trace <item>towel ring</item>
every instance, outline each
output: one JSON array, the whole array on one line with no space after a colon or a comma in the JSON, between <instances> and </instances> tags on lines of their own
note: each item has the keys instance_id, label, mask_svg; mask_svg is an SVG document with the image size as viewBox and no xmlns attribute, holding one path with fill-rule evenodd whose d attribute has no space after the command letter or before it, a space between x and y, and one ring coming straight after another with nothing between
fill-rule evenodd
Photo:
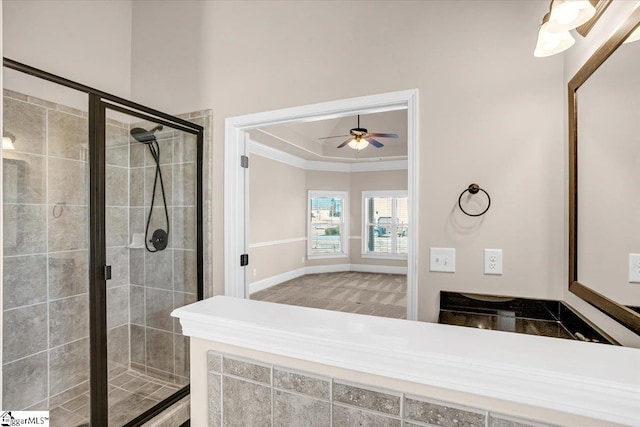
<instances>
[{"instance_id":1,"label":"towel ring","mask_svg":"<svg viewBox=\"0 0 640 427\"><path fill-rule=\"evenodd\" d=\"M488 193L477 184L473 183L460 194L458 201L458 205L461 211L465 214L472 217L476 217L484 215L489 209L491 205L491 199ZM473 214L469 213L463 209L461 202L463 195L467 192L473 195L477 193L481 191L486 195L488 200L488 204L485 210L477 214Z\"/></svg>"}]
</instances>

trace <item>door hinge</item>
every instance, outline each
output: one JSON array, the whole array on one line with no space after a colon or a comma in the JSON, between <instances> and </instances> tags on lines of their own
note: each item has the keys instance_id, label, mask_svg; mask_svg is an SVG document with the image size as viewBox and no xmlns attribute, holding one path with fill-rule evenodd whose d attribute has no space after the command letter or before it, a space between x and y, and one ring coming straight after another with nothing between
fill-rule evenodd
<instances>
[{"instance_id":1,"label":"door hinge","mask_svg":"<svg viewBox=\"0 0 640 427\"><path fill-rule=\"evenodd\" d=\"M240 257L240 265L241 267L246 266L249 264L249 255L247 254L242 254Z\"/></svg>"},{"instance_id":2,"label":"door hinge","mask_svg":"<svg viewBox=\"0 0 640 427\"><path fill-rule=\"evenodd\" d=\"M249 166L249 160L248 156L242 155L241 158L241 167L244 168L248 168Z\"/></svg>"},{"instance_id":3,"label":"door hinge","mask_svg":"<svg viewBox=\"0 0 640 427\"><path fill-rule=\"evenodd\" d=\"M108 266L104 266L104 280L111 280L112 278L112 269L110 265L106 265Z\"/></svg>"}]
</instances>

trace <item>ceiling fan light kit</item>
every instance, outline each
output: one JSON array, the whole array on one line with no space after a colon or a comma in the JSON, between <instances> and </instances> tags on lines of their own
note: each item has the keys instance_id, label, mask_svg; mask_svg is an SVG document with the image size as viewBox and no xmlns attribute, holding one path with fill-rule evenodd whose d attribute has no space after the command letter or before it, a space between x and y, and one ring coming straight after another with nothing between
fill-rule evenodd
<instances>
[{"instance_id":1,"label":"ceiling fan light kit","mask_svg":"<svg viewBox=\"0 0 640 427\"><path fill-rule=\"evenodd\" d=\"M369 146L369 142L365 139L359 138L353 138L348 144L349 147L357 151L361 151Z\"/></svg>"},{"instance_id":2,"label":"ceiling fan light kit","mask_svg":"<svg viewBox=\"0 0 640 427\"><path fill-rule=\"evenodd\" d=\"M336 147L340 148L347 146L359 152L371 145L379 149L385 145L372 137L389 138L397 139L399 135L390 133L371 133L365 128L360 128L360 114L357 117L357 127L350 129L349 138ZM318 139L327 139L348 136L346 135L340 135L338 136L333 136Z\"/></svg>"}]
</instances>

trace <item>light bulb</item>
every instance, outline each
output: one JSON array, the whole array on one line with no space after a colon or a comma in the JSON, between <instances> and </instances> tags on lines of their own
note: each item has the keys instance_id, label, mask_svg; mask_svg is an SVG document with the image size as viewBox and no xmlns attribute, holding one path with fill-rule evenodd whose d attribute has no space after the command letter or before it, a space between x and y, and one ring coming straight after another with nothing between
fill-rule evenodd
<instances>
[{"instance_id":1,"label":"light bulb","mask_svg":"<svg viewBox=\"0 0 640 427\"><path fill-rule=\"evenodd\" d=\"M545 40L543 48L546 51L551 51L557 47L560 43L560 41L556 38L552 38L554 39L549 39Z\"/></svg>"},{"instance_id":2,"label":"light bulb","mask_svg":"<svg viewBox=\"0 0 640 427\"><path fill-rule=\"evenodd\" d=\"M565 25L572 23L577 18L579 14L579 10L575 8L565 8L557 14L556 18L558 23Z\"/></svg>"},{"instance_id":3,"label":"light bulb","mask_svg":"<svg viewBox=\"0 0 640 427\"><path fill-rule=\"evenodd\" d=\"M548 30L550 32L563 32L576 28L589 21L595 15L596 10L589 0L553 0L551 8Z\"/></svg>"}]
</instances>

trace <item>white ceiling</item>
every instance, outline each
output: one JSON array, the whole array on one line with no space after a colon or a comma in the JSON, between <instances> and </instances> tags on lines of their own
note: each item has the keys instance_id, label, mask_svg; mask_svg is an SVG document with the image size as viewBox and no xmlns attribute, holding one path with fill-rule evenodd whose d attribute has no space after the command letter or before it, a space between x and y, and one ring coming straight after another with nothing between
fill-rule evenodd
<instances>
[{"instance_id":1,"label":"white ceiling","mask_svg":"<svg viewBox=\"0 0 640 427\"><path fill-rule=\"evenodd\" d=\"M379 160L402 160L407 159L407 110L397 110L382 113L362 114L360 118L360 128L366 128L369 132L386 133L394 133L399 135L399 139L385 138L375 138L385 145L379 149L371 145L359 152L348 147L337 148L341 143L350 138L345 136L321 140L319 138L330 136L348 135L351 128L357 127L357 116L308 122L300 122L264 127L250 131L251 139L262 144L307 160L356 163L357 162Z\"/></svg>"}]
</instances>

